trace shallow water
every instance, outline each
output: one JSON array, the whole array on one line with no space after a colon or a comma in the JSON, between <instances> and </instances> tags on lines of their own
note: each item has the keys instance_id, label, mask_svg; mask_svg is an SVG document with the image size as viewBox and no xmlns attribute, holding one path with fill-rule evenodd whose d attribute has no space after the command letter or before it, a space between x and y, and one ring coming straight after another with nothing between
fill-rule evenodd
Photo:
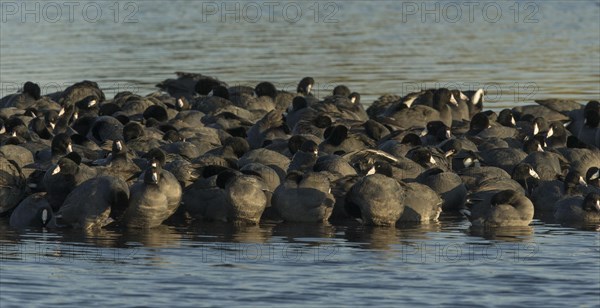
<instances>
[{"instance_id":1,"label":"shallow water","mask_svg":"<svg viewBox=\"0 0 600 308\"><path fill-rule=\"evenodd\" d=\"M117 91L128 90L143 94L155 90L154 85L162 80L174 77L174 71L193 71L215 76L231 84L253 85L262 80L274 81L279 88L294 90L298 81L305 76L314 76L318 95L325 96L340 82L362 94L364 103L369 104L382 93L405 94L422 88L441 87L468 89L486 88L490 108L529 102L537 98L556 97L577 99L583 102L598 98L600 91L600 6L597 1L494 2L416 1L375 1L365 2L327 1L307 2L277 1L273 2L245 1L238 2L184 1L75 2L77 6L49 1L55 5L2 1L0 90L2 95L12 93L29 79L43 84L43 92L54 92L83 79L98 81L111 98Z\"/></svg>"},{"instance_id":2,"label":"shallow water","mask_svg":"<svg viewBox=\"0 0 600 308\"><path fill-rule=\"evenodd\" d=\"M109 97L125 89L142 94L155 90L153 85L180 70L215 75L231 84L253 85L262 80L274 81L279 88L294 89L299 78L312 75L317 81L317 95L323 96L340 82L361 93L366 105L383 93L403 94L426 87L484 88L489 91L487 108L500 108L547 97L572 98L582 102L600 97L600 4L596 1L517 2L518 14L514 2L477 2L470 16L467 4L449 1L429 2L423 8L421 2L276 2L272 14L263 2L226 2L232 14L221 16L223 2L180 1L78 2L71 16L64 2L41 2L36 14L34 1L25 4L35 12L22 16L22 2L2 1L0 16L0 96L14 92L26 79L41 83L44 93L54 92L83 79L98 81ZM490 305L505 306L543 304L550 306L600 306L600 233L535 221L529 229L470 231L468 221L446 215L438 224L389 229L355 226L269 225L241 228L216 224L196 224L191 227L167 227L145 231L106 230L101 233L85 235L74 231L41 232L37 230L15 232L0 218L0 307L61 305L89 305L101 302L103 306L178 305L210 306L243 305L339 306L344 305ZM424 15L424 9L433 9L438 15ZM461 9L460 18L452 9L457 3ZM259 10L262 17L252 22ZM93 15L98 6L102 15Z\"/></svg>"},{"instance_id":3,"label":"shallow water","mask_svg":"<svg viewBox=\"0 0 600 308\"><path fill-rule=\"evenodd\" d=\"M194 227L178 228L165 226L154 230L121 232L115 229L85 235L74 231L17 233L4 229L0 240L2 307L17 306L24 298L36 305L59 304L90 305L102 300L103 305L195 305L224 306L240 304L253 305L323 305L334 306L349 304L362 306L374 304L390 306L405 305L496 305L503 306L545 304L552 306L591 307L598 304L598 280L600 276L599 249L600 234L534 222L533 226L524 229L471 231L468 222L456 217L443 217L440 223L399 228L370 228L357 225L329 226L284 224L243 227L221 224L207 224Z\"/></svg>"}]
</instances>

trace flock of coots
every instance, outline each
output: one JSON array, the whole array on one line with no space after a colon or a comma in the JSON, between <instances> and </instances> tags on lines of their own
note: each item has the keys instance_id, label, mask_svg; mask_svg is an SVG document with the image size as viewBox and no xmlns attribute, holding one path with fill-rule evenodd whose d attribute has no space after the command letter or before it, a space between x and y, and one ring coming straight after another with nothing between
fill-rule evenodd
<instances>
[{"instance_id":1,"label":"flock of coots","mask_svg":"<svg viewBox=\"0 0 600 308\"><path fill-rule=\"evenodd\" d=\"M575 101L550 99L497 112L483 110L484 90L466 91L442 88L424 90L404 96L383 95L364 110L359 94L340 84L330 95L320 98L313 95L314 78L304 77L293 92L277 90L273 83L263 81L254 87L231 86L215 78L200 74L178 73L178 79L167 79L156 86L161 90L145 96L122 91L109 100L95 82L81 81L59 92L42 96L39 85L27 81L21 92L3 97L0 102L0 215L9 217L12 228L64 227L93 229L112 225L125 228L152 228L165 223L199 223L217 221L240 224L256 224L260 222L338 223L356 219L365 224L384 226L437 220L442 211L455 211L468 217L474 227L496 227L527 226L536 217L568 223L600 223L600 103L594 100L582 105Z\"/></svg>"}]
</instances>

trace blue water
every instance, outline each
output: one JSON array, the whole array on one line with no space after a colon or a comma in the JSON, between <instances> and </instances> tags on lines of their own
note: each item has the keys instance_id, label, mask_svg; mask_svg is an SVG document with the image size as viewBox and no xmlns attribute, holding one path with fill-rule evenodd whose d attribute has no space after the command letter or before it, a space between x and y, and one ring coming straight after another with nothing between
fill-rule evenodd
<instances>
[{"instance_id":1,"label":"blue water","mask_svg":"<svg viewBox=\"0 0 600 308\"><path fill-rule=\"evenodd\" d=\"M42 84L45 92L52 92L84 79L96 80L111 96L118 91L128 90L144 94L154 90L156 82L173 77L173 71L186 70L217 76L231 84L255 85L258 81L271 80L280 88L291 89L304 76L314 76L320 95L328 94L335 85L343 82L361 94L366 105L383 93L405 94L419 88L445 86L466 89L482 87L489 91L488 99L503 106L529 102L536 98L561 97L586 101L600 94L600 8L598 1L488 2L425 1L388 1L354 2L338 1L294 2L276 1L272 10L260 1L232 1L228 2L188 1L78 2L69 16L69 6L58 2L58 7L40 5L37 13L33 2L13 8L15 2L3 0L0 50L2 55L0 81L3 95L13 92L27 80L34 80ZM35 11L27 15L25 10Z\"/></svg>"},{"instance_id":2,"label":"blue water","mask_svg":"<svg viewBox=\"0 0 600 308\"><path fill-rule=\"evenodd\" d=\"M100 302L104 305L198 305L221 306L243 304L253 306L268 303L272 305L382 305L389 306L412 305L501 305L598 306L599 254L599 234L537 223L531 227L514 230L490 230L482 234L472 234L466 221L447 216L438 224L398 228L370 228L358 226L264 225L239 229L225 225L208 225L186 228L165 227L155 230L120 233L110 231L85 235L75 231L18 234L5 230L1 244L1 307L8 307L26 300L38 305L54 304L89 305Z\"/></svg>"},{"instance_id":3,"label":"blue water","mask_svg":"<svg viewBox=\"0 0 600 308\"><path fill-rule=\"evenodd\" d=\"M205 73L234 84L252 85L267 79L283 89L294 88L301 77L313 76L317 83L317 95L324 96L342 82L361 94L366 105L384 93L404 94L425 87L487 88L489 109L512 106L547 97L571 98L583 102L600 97L600 1L477 2L470 16L467 4L453 1L275 2L272 15L264 2L158 1L77 1L71 16L64 1L28 2L0 1L0 96L12 93L28 79L39 83L47 94L84 79L98 81L109 97L126 89L143 95L155 90L154 85L179 70ZM437 305L522 306L532 305L596 307L600 306L600 233L593 230L569 228L536 220L528 229L470 231L468 220L444 215L439 223L394 229L362 227L358 225L327 226L313 225L265 225L243 228L216 224L196 223L188 227L167 227L146 231L105 230L94 235L68 230L47 232L10 230L6 219L0 219L0 307L88 305L149 306L316 306L374 305L389 306Z\"/></svg>"}]
</instances>

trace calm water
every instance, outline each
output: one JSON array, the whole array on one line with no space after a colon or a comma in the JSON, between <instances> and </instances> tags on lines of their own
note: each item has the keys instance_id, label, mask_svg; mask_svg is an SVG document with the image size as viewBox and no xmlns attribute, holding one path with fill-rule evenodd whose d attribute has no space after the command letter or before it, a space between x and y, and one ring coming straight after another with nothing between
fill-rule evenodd
<instances>
[{"instance_id":1,"label":"calm water","mask_svg":"<svg viewBox=\"0 0 600 308\"><path fill-rule=\"evenodd\" d=\"M1 225L3 235L0 240L2 307L17 306L24 298L36 305L58 304L89 305L102 301L103 305L197 305L224 306L242 304L253 306L266 304L301 306L323 304L328 306L377 304L391 306L420 304L427 305L528 305L545 303L550 306L591 307L598 305L599 253L599 234L535 222L532 227L509 230L470 231L468 222L458 218L446 217L438 224L399 228L369 228L360 226L266 225L242 228L221 224L209 224L186 228L165 227L154 230L120 232L112 230L86 235L72 231L56 233L29 232L18 234Z\"/></svg>"},{"instance_id":2,"label":"calm water","mask_svg":"<svg viewBox=\"0 0 600 308\"><path fill-rule=\"evenodd\" d=\"M263 2L138 1L124 2L78 2L72 7L64 1L28 2L0 1L0 95L12 93L28 79L42 84L44 93L54 92L83 79L98 81L109 97L124 89L142 94L154 91L154 85L179 70L215 75L231 84L253 85L262 80L274 81L279 88L293 89L301 77L314 76L321 97L341 82L362 94L365 105L384 93L402 94L426 87L486 88L489 93L488 109L509 106L547 97L573 98L583 102L600 97L600 5L598 1L478 2L471 4L450 1L432 2L274 2L271 7ZM39 233L39 229L17 233L0 218L0 307L22 307L24 299L34 306L110 304L133 306L148 305L297 305L453 305L499 305L600 306L600 233L545 224L537 219L529 229L472 232L467 221L457 217L444 217L439 224L392 229L354 226L268 225L245 228L214 224L201 224L183 228L167 227L148 231L126 232L107 230L95 235L69 231Z\"/></svg>"}]
</instances>

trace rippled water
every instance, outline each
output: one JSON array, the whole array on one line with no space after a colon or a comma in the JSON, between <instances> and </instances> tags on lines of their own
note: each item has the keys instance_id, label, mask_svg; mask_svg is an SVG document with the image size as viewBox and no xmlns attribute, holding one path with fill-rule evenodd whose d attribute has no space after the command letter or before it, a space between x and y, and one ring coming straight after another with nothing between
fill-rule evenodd
<instances>
[{"instance_id":1,"label":"rippled water","mask_svg":"<svg viewBox=\"0 0 600 308\"><path fill-rule=\"evenodd\" d=\"M531 227L506 230L471 231L467 221L454 217L443 217L440 223L400 228L369 228L356 225L332 226L280 224L243 227L221 224L207 224L186 228L166 227L144 231L105 230L98 234L82 234L76 231L15 233L1 224L2 236L0 240L1 292L2 307L17 306L24 298L36 305L56 304L91 305L101 300L103 305L197 305L226 306L234 304L258 305L269 304L311 305L322 304L329 306L378 304L390 306L409 305L528 305L544 303L549 306L592 307L598 305L599 254L599 234L535 222Z\"/></svg>"},{"instance_id":2,"label":"rippled water","mask_svg":"<svg viewBox=\"0 0 600 308\"><path fill-rule=\"evenodd\" d=\"M279 88L293 89L301 77L314 76L320 97L342 82L362 94L365 105L384 93L404 94L425 87L487 88L490 108L509 106L547 97L573 98L583 102L600 96L600 5L598 1L474 2L469 14L469 4L451 1L311 2L274 2L272 13L264 2L135 1L127 2L76 2L71 15L64 1L31 2L1 1L0 6L0 95L12 93L28 79L42 84L44 93L56 91L83 79L98 81L110 97L122 89L144 94L155 90L153 85L180 70L215 75L231 84L253 85L262 80L274 81ZM61 305L196 305L210 306L241 305L372 305L497 305L600 306L600 233L536 222L528 229L471 232L468 221L448 215L438 224L391 229L358 226L270 225L242 228L216 224L200 224L189 227L168 227L145 231L106 230L98 234L63 231L41 233L37 230L17 232L8 228L6 219L0 219L0 307L9 307Z\"/></svg>"},{"instance_id":3,"label":"rippled water","mask_svg":"<svg viewBox=\"0 0 600 308\"><path fill-rule=\"evenodd\" d=\"M299 79L308 75L315 77L321 95L328 94L335 85L343 82L362 94L367 105L384 92L402 94L426 87L446 86L467 89L483 87L489 91L489 100L500 104L492 107L528 102L535 98L560 97L585 101L598 98L600 91L600 6L597 1L498 2L476 1L463 3L455 1L387 1L353 2L342 1L292 2L232 1L228 2L186 1L77 2L73 9L61 2L53 2L56 6L41 4L38 9L31 3L14 7L15 2L3 1L0 49L2 55L0 80L3 94L11 93L27 80L34 80L44 85L48 93L84 79L98 81L111 95L120 90L131 90L143 94L155 90L154 85L179 70L193 71L216 76L232 84L254 84L263 80L275 81L279 88L294 89Z\"/></svg>"}]
</instances>

